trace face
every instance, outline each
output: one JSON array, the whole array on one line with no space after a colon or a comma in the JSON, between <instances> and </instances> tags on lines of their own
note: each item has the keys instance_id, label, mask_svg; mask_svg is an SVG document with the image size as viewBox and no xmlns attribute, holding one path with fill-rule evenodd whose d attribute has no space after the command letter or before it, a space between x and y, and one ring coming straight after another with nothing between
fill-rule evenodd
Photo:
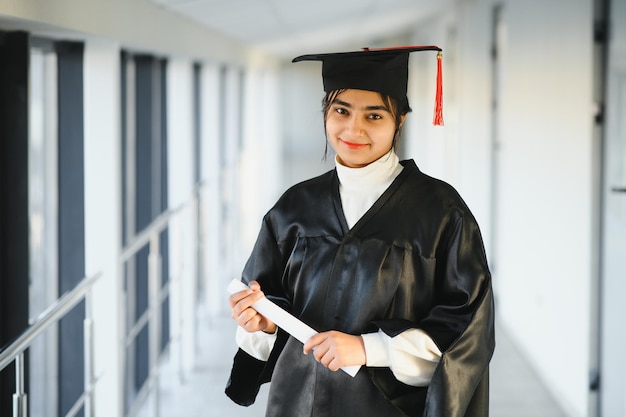
<instances>
[{"instance_id":1,"label":"face","mask_svg":"<svg viewBox=\"0 0 626 417\"><path fill-rule=\"evenodd\" d=\"M326 129L329 142L336 152L340 163L349 167L363 167L378 159L391 150L396 129L395 121L390 109L385 105L379 93L370 91L349 89L338 94L330 105L326 118Z\"/></svg>"}]
</instances>

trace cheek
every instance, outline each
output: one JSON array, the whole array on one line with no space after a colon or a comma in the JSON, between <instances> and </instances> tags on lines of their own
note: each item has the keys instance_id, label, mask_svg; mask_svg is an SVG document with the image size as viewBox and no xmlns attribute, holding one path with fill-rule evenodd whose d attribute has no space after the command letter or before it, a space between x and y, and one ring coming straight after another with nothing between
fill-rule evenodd
<instances>
[{"instance_id":1,"label":"cheek","mask_svg":"<svg viewBox=\"0 0 626 417\"><path fill-rule=\"evenodd\" d=\"M395 127L388 127L384 129L380 129L377 133L378 142L382 144L392 144L395 136Z\"/></svg>"},{"instance_id":2,"label":"cheek","mask_svg":"<svg viewBox=\"0 0 626 417\"><path fill-rule=\"evenodd\" d=\"M325 126L326 132L329 137L336 136L340 128L338 124L334 121L332 120L327 120Z\"/></svg>"}]
</instances>

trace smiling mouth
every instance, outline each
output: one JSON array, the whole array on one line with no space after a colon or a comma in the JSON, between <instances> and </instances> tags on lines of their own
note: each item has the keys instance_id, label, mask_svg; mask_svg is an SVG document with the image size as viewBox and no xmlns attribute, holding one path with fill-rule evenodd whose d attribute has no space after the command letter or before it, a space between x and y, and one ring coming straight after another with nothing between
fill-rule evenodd
<instances>
[{"instance_id":1,"label":"smiling mouth","mask_svg":"<svg viewBox=\"0 0 626 417\"><path fill-rule=\"evenodd\" d=\"M356 143L348 142L344 140L340 140L350 149L359 149L368 146L368 144L366 143Z\"/></svg>"}]
</instances>

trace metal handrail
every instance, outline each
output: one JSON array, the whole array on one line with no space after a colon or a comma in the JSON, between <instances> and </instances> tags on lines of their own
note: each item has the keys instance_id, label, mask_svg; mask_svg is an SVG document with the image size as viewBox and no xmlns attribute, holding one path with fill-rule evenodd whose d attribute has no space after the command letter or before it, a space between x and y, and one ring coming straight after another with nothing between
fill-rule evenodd
<instances>
[{"instance_id":1,"label":"metal handrail","mask_svg":"<svg viewBox=\"0 0 626 417\"><path fill-rule=\"evenodd\" d=\"M13 417L27 417L27 395L24 389L24 353L31 345L33 341L50 327L58 322L80 302L85 299L84 340L84 350L85 354L84 361L84 380L85 390L73 408L84 406L84 417L92 417L92 395L94 382L92 349L93 347L90 290L94 283L101 277L101 272L89 277L85 277L71 290L67 292L60 297L35 319L33 323L14 341L0 352L0 371L15 361L15 373L16 391L13 397Z\"/></svg>"},{"instance_id":2,"label":"metal handrail","mask_svg":"<svg viewBox=\"0 0 626 417\"><path fill-rule=\"evenodd\" d=\"M204 181L200 181L193 188L190 199L171 209L166 210L155 218L149 225L133 236L129 243L123 247L119 256L118 265L122 271L124 263L129 261L141 250L147 246L149 247L148 262L148 307L146 312L129 328L124 329L121 341L124 348L128 347L133 341L139 332L147 325L150 329L148 377L138 394L131 408L125 413L125 417L132 417L137 415L149 394L152 393L153 409L156 416L160 415L159 404L160 400L159 375L160 337L161 303L169 293L169 281L166 287L161 287L159 279L161 275L160 233L168 228L170 220L186 207L197 203L198 194L204 186ZM122 279L126 274L119 272ZM119 313L126 309L125 304Z\"/></svg>"},{"instance_id":3,"label":"metal handrail","mask_svg":"<svg viewBox=\"0 0 626 417\"><path fill-rule=\"evenodd\" d=\"M0 371L14 361L17 356L28 348L34 339L45 331L51 325L56 323L81 301L90 288L101 275L101 272L90 277L86 277L75 287L59 298L35 319L35 321L12 343L0 352Z\"/></svg>"},{"instance_id":4,"label":"metal handrail","mask_svg":"<svg viewBox=\"0 0 626 417\"><path fill-rule=\"evenodd\" d=\"M13 415L19 417L27 416L27 396L24 390L24 353L31 345L35 339L59 321L81 301L85 299L85 373L84 378L85 390L69 412L68 416L74 415L83 405L85 417L92 416L93 386L95 379L93 373L93 329L90 294L91 287L101 277L102 273L98 273L90 277L85 277L71 290L61 296L34 320L30 326L12 343L0 351L0 371L15 361L16 392L13 399ZM158 324L160 320L160 305L168 292L159 289L156 277L160 274L159 234L169 226L169 221L180 211L191 202L187 201L172 209L165 211L152 221L149 226L136 235L132 239L121 251L118 261L120 265L132 258L136 253L147 245L150 246L149 262L150 290L152 302L147 316L152 329L149 380L146 388L150 391L156 390L155 400L158 414L158 373L157 367L158 347L160 339ZM195 186L190 200L197 203L198 192L205 185L201 182Z\"/></svg>"},{"instance_id":5,"label":"metal handrail","mask_svg":"<svg viewBox=\"0 0 626 417\"><path fill-rule=\"evenodd\" d=\"M136 396L129 410L125 411L125 417L133 417L137 415L149 395L152 395L153 409L155 417L160 416L159 381L159 363L161 336L161 305L163 301L170 293L170 280L163 288L157 279L162 272L160 248L161 242L160 233L168 228L170 220L186 207L197 207L200 192L206 185L206 180L196 182L188 199L172 209L168 209L155 218L150 224L133 237L122 249L118 261L120 269L123 269L124 263L132 259L139 251L148 246L148 309L135 322L130 328L126 328L121 338L122 347L126 348L131 344L139 332L147 325L150 329L148 377ZM123 306L119 313L124 315L123 311L127 307ZM120 277L124 279L125 274L120 271Z\"/></svg>"},{"instance_id":6,"label":"metal handrail","mask_svg":"<svg viewBox=\"0 0 626 417\"><path fill-rule=\"evenodd\" d=\"M153 233L158 233L162 231L167 227L169 222L173 215L182 210L188 203L182 203L174 208L163 212L159 215L145 228L140 232L134 236L121 252L119 262L123 263L127 261L131 258L148 243L150 242Z\"/></svg>"}]
</instances>

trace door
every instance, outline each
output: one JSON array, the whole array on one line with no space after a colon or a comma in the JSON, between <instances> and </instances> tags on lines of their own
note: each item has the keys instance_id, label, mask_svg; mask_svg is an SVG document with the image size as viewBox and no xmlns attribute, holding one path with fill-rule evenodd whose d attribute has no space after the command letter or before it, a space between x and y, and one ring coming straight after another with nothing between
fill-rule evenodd
<instances>
[{"instance_id":1,"label":"door","mask_svg":"<svg viewBox=\"0 0 626 417\"><path fill-rule=\"evenodd\" d=\"M601 305L600 392L600 416L605 417L626 417L626 337L626 145L626 0L611 0L609 4L610 34L608 48L606 103L606 120L603 159L603 206L601 259L602 267Z\"/></svg>"}]
</instances>

